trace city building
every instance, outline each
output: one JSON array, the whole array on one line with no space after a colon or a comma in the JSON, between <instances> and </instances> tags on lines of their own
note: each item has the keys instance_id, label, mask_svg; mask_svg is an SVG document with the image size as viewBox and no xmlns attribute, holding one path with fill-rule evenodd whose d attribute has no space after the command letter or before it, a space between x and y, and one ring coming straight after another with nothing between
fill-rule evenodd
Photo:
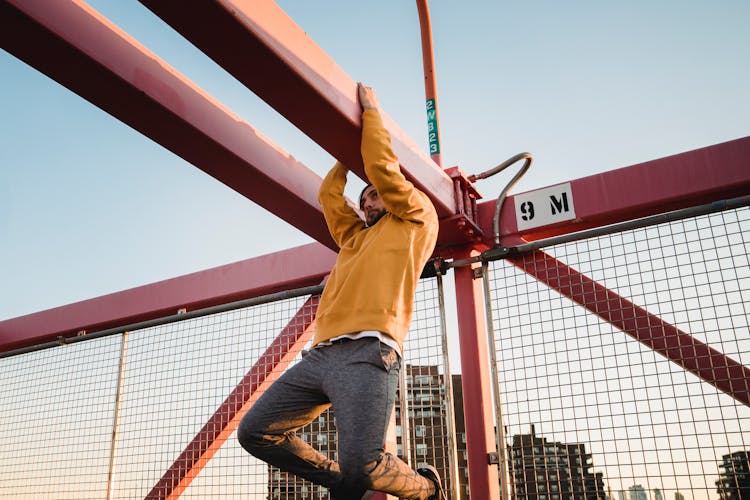
<instances>
[{"instance_id":1,"label":"city building","mask_svg":"<svg viewBox=\"0 0 750 500\"><path fill-rule=\"evenodd\" d=\"M530 434L514 435L508 449L514 497L518 500L606 500L602 473L594 473L591 454L586 453L584 443L568 444L549 441L545 438L536 436L533 424Z\"/></svg>"},{"instance_id":2,"label":"city building","mask_svg":"<svg viewBox=\"0 0 750 500\"><path fill-rule=\"evenodd\" d=\"M746 450L732 453L723 456L719 468L720 472L719 479L715 482L720 500L750 500L750 451Z\"/></svg>"},{"instance_id":3,"label":"city building","mask_svg":"<svg viewBox=\"0 0 750 500\"><path fill-rule=\"evenodd\" d=\"M629 492L629 500L648 500L648 496L646 491L641 484L631 486L628 490Z\"/></svg>"},{"instance_id":4,"label":"city building","mask_svg":"<svg viewBox=\"0 0 750 500\"><path fill-rule=\"evenodd\" d=\"M461 375L452 375L452 386L454 397L454 411L456 427L456 437L457 457L458 477L457 481L459 486L457 490L458 496L458 500L468 500L470 496L468 472L468 463L465 424L463 405L463 396Z\"/></svg>"},{"instance_id":5,"label":"city building","mask_svg":"<svg viewBox=\"0 0 750 500\"><path fill-rule=\"evenodd\" d=\"M463 412L460 374L451 377L454 397L453 413L456 421L456 441L458 453L452 456L453 451L450 444L448 415L446 408L446 393L447 389L444 377L436 365L406 365L407 404L409 411L406 423L409 437L410 464L414 467L424 463L432 465L438 470L446 490L454 489L458 480L459 499L468 498L467 487L467 476L465 432L463 422ZM397 399L396 415L398 454L403 457L403 437L401 405ZM451 475L451 463L454 459L457 465L458 479Z\"/></svg>"},{"instance_id":6,"label":"city building","mask_svg":"<svg viewBox=\"0 0 750 500\"><path fill-rule=\"evenodd\" d=\"M273 500L326 500L330 498L328 489L303 480L292 474L280 470L273 466L269 465L268 482L268 499ZM336 441L335 420L332 410L327 410L311 423L300 431L299 436L319 451L335 460L336 456Z\"/></svg>"}]
</instances>

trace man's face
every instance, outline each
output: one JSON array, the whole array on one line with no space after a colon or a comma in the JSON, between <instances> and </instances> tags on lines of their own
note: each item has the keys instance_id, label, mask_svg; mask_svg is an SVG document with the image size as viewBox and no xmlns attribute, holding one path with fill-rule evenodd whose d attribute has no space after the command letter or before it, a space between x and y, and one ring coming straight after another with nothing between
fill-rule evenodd
<instances>
[{"instance_id":1,"label":"man's face","mask_svg":"<svg viewBox=\"0 0 750 500\"><path fill-rule=\"evenodd\" d=\"M369 186L363 193L361 201L361 207L365 214L367 226L372 226L387 212L381 199L374 186Z\"/></svg>"}]
</instances>

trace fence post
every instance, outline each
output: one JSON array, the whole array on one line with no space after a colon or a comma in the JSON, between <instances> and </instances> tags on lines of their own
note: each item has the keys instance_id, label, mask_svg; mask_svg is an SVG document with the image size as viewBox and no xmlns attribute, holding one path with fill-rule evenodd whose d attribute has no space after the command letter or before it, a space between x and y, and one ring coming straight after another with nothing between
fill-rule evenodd
<instances>
[{"instance_id":1,"label":"fence post","mask_svg":"<svg viewBox=\"0 0 750 500\"><path fill-rule=\"evenodd\" d=\"M494 412L487 345L485 302L483 298L483 283L481 277L481 266L475 264L454 268L455 288L462 375L470 492L472 498L500 499L498 471L497 463L491 463L490 455L495 456L495 443Z\"/></svg>"},{"instance_id":2,"label":"fence post","mask_svg":"<svg viewBox=\"0 0 750 500\"><path fill-rule=\"evenodd\" d=\"M113 499L114 477L114 470L116 458L117 446L119 431L119 423L124 384L129 332L126 331L121 334L122 339L121 346L120 360L115 398L115 403L110 450L110 457L108 471L107 500Z\"/></svg>"},{"instance_id":3,"label":"fence post","mask_svg":"<svg viewBox=\"0 0 750 500\"><path fill-rule=\"evenodd\" d=\"M508 462L509 459L507 451L504 420L502 409L502 396L500 386L500 377L496 351L496 339L494 331L494 321L492 313L492 309L490 288L489 267L485 261L482 266L485 299L486 305L486 316L488 332L493 391L495 406L496 438L499 467L499 475L500 487L502 495L501 500L508 500L511 498L510 485L513 484L510 480L509 475L510 468Z\"/></svg>"},{"instance_id":4,"label":"fence post","mask_svg":"<svg viewBox=\"0 0 750 500\"><path fill-rule=\"evenodd\" d=\"M443 281L443 275L438 268L436 278L438 290L438 296L440 312L441 338L444 372L445 404L447 435L447 443L446 441L449 468L448 468L450 476L447 482L450 489L446 493L450 499L456 499L460 498L459 484L460 485L458 466L456 425L455 414L455 402L449 356L447 326L445 311L445 307Z\"/></svg>"}]
</instances>

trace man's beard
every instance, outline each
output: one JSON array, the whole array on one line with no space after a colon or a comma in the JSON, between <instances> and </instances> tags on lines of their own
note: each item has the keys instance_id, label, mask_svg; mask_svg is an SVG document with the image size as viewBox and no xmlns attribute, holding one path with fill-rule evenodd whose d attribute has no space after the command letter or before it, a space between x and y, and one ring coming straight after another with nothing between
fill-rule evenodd
<instances>
[{"instance_id":1,"label":"man's beard","mask_svg":"<svg viewBox=\"0 0 750 500\"><path fill-rule=\"evenodd\" d=\"M377 223L386 213L387 212L384 208L372 216L368 215L367 216L367 226L370 227Z\"/></svg>"}]
</instances>

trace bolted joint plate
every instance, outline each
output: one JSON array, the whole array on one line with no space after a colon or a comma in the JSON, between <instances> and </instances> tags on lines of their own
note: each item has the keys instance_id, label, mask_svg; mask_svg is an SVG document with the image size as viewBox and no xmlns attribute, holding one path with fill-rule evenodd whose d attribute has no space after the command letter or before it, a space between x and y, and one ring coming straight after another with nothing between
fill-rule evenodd
<instances>
[{"instance_id":1,"label":"bolted joint plate","mask_svg":"<svg viewBox=\"0 0 750 500\"><path fill-rule=\"evenodd\" d=\"M453 183L456 206L455 213L466 215L471 221L476 221L476 201L482 198L481 194L476 190L463 171L459 167L455 166L445 170L445 172L451 179Z\"/></svg>"},{"instance_id":2,"label":"bolted joint plate","mask_svg":"<svg viewBox=\"0 0 750 500\"><path fill-rule=\"evenodd\" d=\"M437 245L439 247L447 247L461 245L481 243L483 234L481 228L473 221L469 219L463 214L458 214L453 216L441 219Z\"/></svg>"},{"instance_id":3,"label":"bolted joint plate","mask_svg":"<svg viewBox=\"0 0 750 500\"><path fill-rule=\"evenodd\" d=\"M453 246L479 242L483 234L477 222L477 200L481 199L481 195L474 187L462 170L458 167L450 167L444 171L452 179L456 204L454 216L441 219L438 246Z\"/></svg>"}]
</instances>

